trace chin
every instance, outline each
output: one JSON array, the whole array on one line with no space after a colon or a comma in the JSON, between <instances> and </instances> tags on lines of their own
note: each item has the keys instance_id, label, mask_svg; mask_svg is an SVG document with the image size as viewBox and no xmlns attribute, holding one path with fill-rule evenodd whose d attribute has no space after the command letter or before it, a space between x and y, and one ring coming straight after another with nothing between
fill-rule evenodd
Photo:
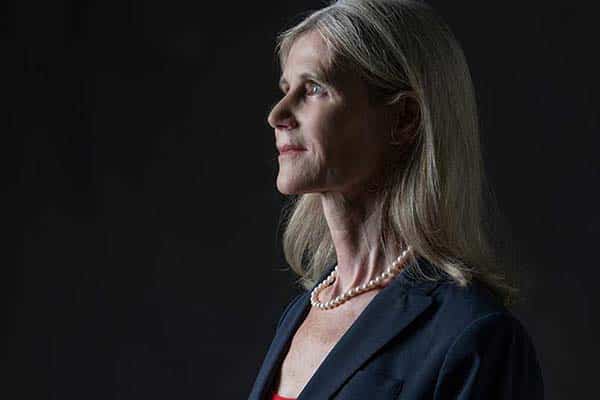
<instances>
[{"instance_id":1,"label":"chin","mask_svg":"<svg viewBox=\"0 0 600 400\"><path fill-rule=\"evenodd\" d=\"M277 185L277 189L281 194L285 195L289 195L300 194L293 185L280 184L278 181Z\"/></svg>"},{"instance_id":2,"label":"chin","mask_svg":"<svg viewBox=\"0 0 600 400\"><path fill-rule=\"evenodd\" d=\"M277 179L276 185L279 192L284 195L298 195L311 192L312 191L307 185L303 185L293 181L294 180Z\"/></svg>"}]
</instances>

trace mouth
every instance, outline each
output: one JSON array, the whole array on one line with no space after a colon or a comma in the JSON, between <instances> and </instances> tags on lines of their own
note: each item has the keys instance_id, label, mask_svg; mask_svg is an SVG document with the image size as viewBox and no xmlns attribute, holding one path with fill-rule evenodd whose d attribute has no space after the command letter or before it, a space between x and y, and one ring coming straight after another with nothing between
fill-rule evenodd
<instances>
[{"instance_id":1,"label":"mouth","mask_svg":"<svg viewBox=\"0 0 600 400\"><path fill-rule=\"evenodd\" d=\"M300 146L292 145L285 145L280 148L279 149L279 154L280 156L289 155L299 154L300 153L306 151L306 149Z\"/></svg>"}]
</instances>

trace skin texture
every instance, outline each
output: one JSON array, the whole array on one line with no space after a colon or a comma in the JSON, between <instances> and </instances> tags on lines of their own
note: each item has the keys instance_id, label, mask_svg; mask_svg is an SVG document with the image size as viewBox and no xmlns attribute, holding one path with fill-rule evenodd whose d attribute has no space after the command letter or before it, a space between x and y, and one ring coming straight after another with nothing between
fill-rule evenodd
<instances>
[{"instance_id":1,"label":"skin texture","mask_svg":"<svg viewBox=\"0 0 600 400\"><path fill-rule=\"evenodd\" d=\"M281 87L284 94L268 115L268 124L274 128L277 148L289 144L301 146L306 150L279 156L279 172L277 178L277 188L283 194L319 193L320 198L336 251L338 263L338 278L334 284L322 292L321 300L325 301L353 287L367 282L385 269L403 250L383 252L379 242L380 227L378 221L381 212L376 191L369 190L381 184L387 165L411 140L410 132L415 120L415 107L405 101L392 105L370 105L366 83L355 73L334 71L329 66L330 52L318 32L311 31L296 39L282 67ZM337 308L350 310L354 305L364 307L363 302L355 298ZM400 139L400 144L391 144L393 129L396 140Z\"/></svg>"}]
</instances>

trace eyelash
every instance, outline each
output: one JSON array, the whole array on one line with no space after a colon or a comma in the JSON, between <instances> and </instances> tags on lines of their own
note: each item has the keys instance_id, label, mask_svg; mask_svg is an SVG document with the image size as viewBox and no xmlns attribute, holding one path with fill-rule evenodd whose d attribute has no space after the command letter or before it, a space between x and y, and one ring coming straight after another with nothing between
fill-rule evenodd
<instances>
[{"instance_id":1,"label":"eyelash","mask_svg":"<svg viewBox=\"0 0 600 400\"><path fill-rule=\"evenodd\" d=\"M317 87L319 88L321 92L319 93L310 93L310 91L306 91L309 93L306 95L311 96L315 96L322 95L324 92L324 87L319 84L313 81L306 82L308 83L306 84L309 85L313 87ZM283 93L286 94L287 92L287 90L283 90Z\"/></svg>"},{"instance_id":2,"label":"eyelash","mask_svg":"<svg viewBox=\"0 0 600 400\"><path fill-rule=\"evenodd\" d=\"M321 93L314 94L314 93L309 94L309 96L322 94L323 90L322 86L314 82L309 82L307 83L313 87L318 87L321 91Z\"/></svg>"}]
</instances>

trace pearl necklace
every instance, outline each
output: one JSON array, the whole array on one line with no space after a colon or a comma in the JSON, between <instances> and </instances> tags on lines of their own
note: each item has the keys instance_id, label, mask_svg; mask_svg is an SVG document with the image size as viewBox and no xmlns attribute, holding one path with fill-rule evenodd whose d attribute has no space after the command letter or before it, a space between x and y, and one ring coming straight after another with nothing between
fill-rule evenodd
<instances>
[{"instance_id":1,"label":"pearl necklace","mask_svg":"<svg viewBox=\"0 0 600 400\"><path fill-rule=\"evenodd\" d=\"M311 305L320 309L325 310L334 308L344 303L350 299L358 295L371 290L379 286L383 286L382 283L388 279L396 276L404 267L406 256L411 249L409 245L396 260L383 272L366 283L348 290L344 293L329 301L322 303L318 300L318 295L322 289L333 284L336 278L338 266L337 265L327 278L312 290L310 298Z\"/></svg>"}]
</instances>

